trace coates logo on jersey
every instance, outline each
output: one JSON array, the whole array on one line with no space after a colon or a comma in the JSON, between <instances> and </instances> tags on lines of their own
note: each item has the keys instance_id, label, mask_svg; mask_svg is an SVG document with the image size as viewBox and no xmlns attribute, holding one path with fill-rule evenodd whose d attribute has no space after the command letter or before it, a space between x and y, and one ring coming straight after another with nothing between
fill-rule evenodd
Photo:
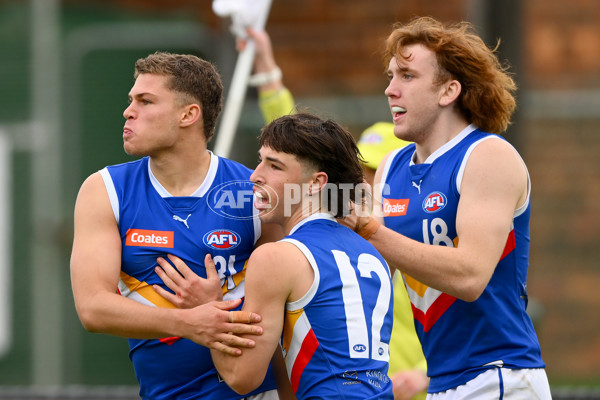
<instances>
[{"instance_id":1,"label":"coates logo on jersey","mask_svg":"<svg viewBox=\"0 0 600 400\"><path fill-rule=\"evenodd\" d=\"M428 213L432 213L437 212L441 210L446 206L447 202L446 196L440 192L432 192L424 199L422 207L424 211Z\"/></svg>"},{"instance_id":2,"label":"coates logo on jersey","mask_svg":"<svg viewBox=\"0 0 600 400\"><path fill-rule=\"evenodd\" d=\"M404 216L406 214L409 202L409 199L393 199L383 198L383 216L386 217Z\"/></svg>"},{"instance_id":3,"label":"coates logo on jersey","mask_svg":"<svg viewBox=\"0 0 600 400\"><path fill-rule=\"evenodd\" d=\"M239 235L235 232L230 230L223 229L221 230L214 230L208 233L203 237L203 241L205 245L211 248L219 250L226 250L234 248L240 244L241 239Z\"/></svg>"},{"instance_id":4,"label":"coates logo on jersey","mask_svg":"<svg viewBox=\"0 0 600 400\"><path fill-rule=\"evenodd\" d=\"M174 232L170 231L162 231L138 229L129 229L126 234L126 246L155 247L170 248L174 248Z\"/></svg>"}]
</instances>

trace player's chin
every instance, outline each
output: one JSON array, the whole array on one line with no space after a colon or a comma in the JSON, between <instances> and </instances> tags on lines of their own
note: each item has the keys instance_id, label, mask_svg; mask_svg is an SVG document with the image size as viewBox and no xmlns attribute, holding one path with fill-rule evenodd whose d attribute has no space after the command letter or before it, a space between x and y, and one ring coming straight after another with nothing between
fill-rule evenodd
<instances>
[{"instance_id":1,"label":"player's chin","mask_svg":"<svg viewBox=\"0 0 600 400\"><path fill-rule=\"evenodd\" d=\"M123 146L125 153L130 156L139 157L147 155L146 152L143 151L137 148L130 143L126 142L125 142Z\"/></svg>"},{"instance_id":2,"label":"player's chin","mask_svg":"<svg viewBox=\"0 0 600 400\"><path fill-rule=\"evenodd\" d=\"M275 224L279 223L279 221L274 214L272 209L262 209L264 210L259 210L258 215L259 218L262 223L267 224Z\"/></svg>"},{"instance_id":3,"label":"player's chin","mask_svg":"<svg viewBox=\"0 0 600 400\"><path fill-rule=\"evenodd\" d=\"M267 210L261 210L258 212L258 216L261 222L264 223L268 224L269 223L273 223L272 218L269 214L271 213Z\"/></svg>"}]
</instances>

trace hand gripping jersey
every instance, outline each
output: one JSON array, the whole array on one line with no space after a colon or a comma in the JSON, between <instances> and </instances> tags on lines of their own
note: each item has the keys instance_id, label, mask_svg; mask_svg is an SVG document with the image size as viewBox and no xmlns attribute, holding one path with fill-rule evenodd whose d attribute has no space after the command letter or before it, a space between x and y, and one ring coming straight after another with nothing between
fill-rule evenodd
<instances>
[{"instance_id":1,"label":"hand gripping jersey","mask_svg":"<svg viewBox=\"0 0 600 400\"><path fill-rule=\"evenodd\" d=\"M373 246L349 229L339 224L329 214L315 214L298 224L284 240L293 244L301 250L313 268L315 277L312 287L303 298L293 303L287 303L282 340L282 345L289 378L298 400L311 399L393 399L391 380L387 376L389 353L388 347L393 321L393 303L390 273L386 262Z\"/></svg>"},{"instance_id":2,"label":"hand gripping jersey","mask_svg":"<svg viewBox=\"0 0 600 400\"><path fill-rule=\"evenodd\" d=\"M122 240L122 262L119 289L121 295L150 306L174 307L152 290L153 283L165 286L154 270L157 258L173 254L181 258L198 276L207 277L203 263L206 254L211 253L221 280L225 299L243 298L244 292L245 264L260 234L260 223L254 216L252 201L252 186L248 179L252 171L239 164L211 154L211 163L205 180L193 195L188 197L172 197L152 175L147 157L133 162L107 167L101 170ZM212 362L209 349L183 338L167 338L158 340L143 340L129 339L130 355L140 387L140 396L145 399L238 399L244 397L237 394L220 379ZM270 372L256 394L276 387Z\"/></svg>"},{"instance_id":3,"label":"hand gripping jersey","mask_svg":"<svg viewBox=\"0 0 600 400\"><path fill-rule=\"evenodd\" d=\"M417 333L421 341L431 379L428 391L433 393L450 389L465 383L487 369L496 366L511 368L544 368L537 337L530 319L526 312L527 298L526 284L529 253L529 230L530 204L528 195L526 203L514 213L512 230L508 237L504 251L488 285L479 299L474 302L466 302L420 283L404 273L404 278L411 301ZM382 177L383 211L386 226L410 238L426 244L455 247L458 241L456 230L456 217L463 171L471 151L483 140L505 140L498 136L487 134L470 125L456 137L436 151L423 164L415 165L412 160L416 145L410 145L391 154L384 168Z\"/></svg>"}]
</instances>

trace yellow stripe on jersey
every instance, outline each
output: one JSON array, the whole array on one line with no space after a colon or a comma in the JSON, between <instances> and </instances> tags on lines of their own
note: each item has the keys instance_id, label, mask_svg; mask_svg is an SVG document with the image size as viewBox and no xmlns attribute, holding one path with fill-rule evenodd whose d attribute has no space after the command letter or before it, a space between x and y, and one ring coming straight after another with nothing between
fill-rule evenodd
<instances>
[{"instance_id":1,"label":"yellow stripe on jersey","mask_svg":"<svg viewBox=\"0 0 600 400\"><path fill-rule=\"evenodd\" d=\"M135 292L142 297L158 307L165 308L176 308L173 304L155 292L151 285L148 284L144 281L140 281L122 271L121 270L120 277L122 282L126 285L130 292Z\"/></svg>"},{"instance_id":2,"label":"yellow stripe on jersey","mask_svg":"<svg viewBox=\"0 0 600 400\"><path fill-rule=\"evenodd\" d=\"M285 351L289 350L294 332L294 328L299 318L303 315L304 311L303 309L292 311L286 311L284 325L283 330L282 343L282 347Z\"/></svg>"},{"instance_id":3,"label":"yellow stripe on jersey","mask_svg":"<svg viewBox=\"0 0 600 400\"><path fill-rule=\"evenodd\" d=\"M420 297L424 297L425 293L429 287L426 285L416 280L410 276L406 274L403 274L406 281L407 286L417 293Z\"/></svg>"}]
</instances>

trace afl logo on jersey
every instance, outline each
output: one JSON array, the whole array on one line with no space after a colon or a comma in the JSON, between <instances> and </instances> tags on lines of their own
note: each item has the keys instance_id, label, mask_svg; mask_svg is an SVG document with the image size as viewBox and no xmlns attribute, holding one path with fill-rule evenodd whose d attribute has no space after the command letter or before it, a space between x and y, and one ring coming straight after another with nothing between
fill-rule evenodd
<instances>
[{"instance_id":1,"label":"afl logo on jersey","mask_svg":"<svg viewBox=\"0 0 600 400\"><path fill-rule=\"evenodd\" d=\"M230 230L216 230L209 232L203 237L203 241L205 245L211 248L219 250L226 250L234 248L239 245L241 239L239 235L235 232Z\"/></svg>"},{"instance_id":2,"label":"afl logo on jersey","mask_svg":"<svg viewBox=\"0 0 600 400\"><path fill-rule=\"evenodd\" d=\"M422 206L423 210L428 213L432 213L440 211L446 206L447 202L446 196L440 192L431 192L425 199Z\"/></svg>"},{"instance_id":3,"label":"afl logo on jersey","mask_svg":"<svg viewBox=\"0 0 600 400\"><path fill-rule=\"evenodd\" d=\"M365 345L359 344L357 344L353 346L353 350L360 353L365 352L367 349Z\"/></svg>"}]
</instances>

